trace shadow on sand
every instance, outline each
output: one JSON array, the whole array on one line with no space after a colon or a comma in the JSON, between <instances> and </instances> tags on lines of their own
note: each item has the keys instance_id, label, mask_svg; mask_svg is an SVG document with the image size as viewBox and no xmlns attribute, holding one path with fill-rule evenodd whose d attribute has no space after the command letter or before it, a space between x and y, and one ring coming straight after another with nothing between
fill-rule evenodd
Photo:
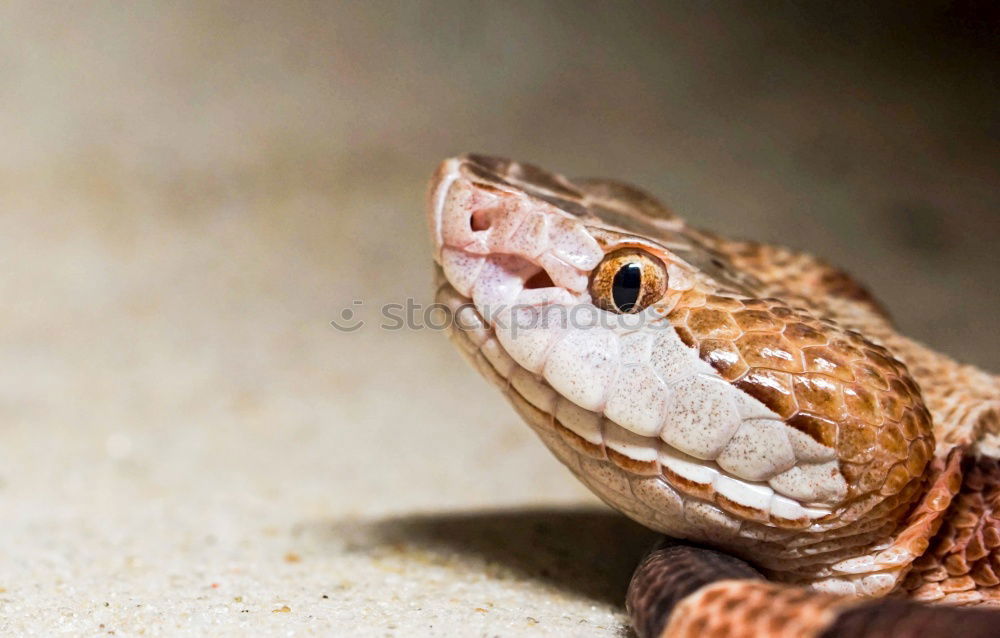
<instances>
[{"instance_id":1,"label":"shadow on sand","mask_svg":"<svg viewBox=\"0 0 1000 638\"><path fill-rule=\"evenodd\" d=\"M391 555L444 565L459 560L463 569L480 570L491 578L535 580L573 595L586 597L596 602L621 607L632 571L658 536L614 512L588 507L567 509L555 508L519 509L412 515L388 518L370 522L336 523L325 530L346 541L345 551L385 557Z\"/></svg>"}]
</instances>

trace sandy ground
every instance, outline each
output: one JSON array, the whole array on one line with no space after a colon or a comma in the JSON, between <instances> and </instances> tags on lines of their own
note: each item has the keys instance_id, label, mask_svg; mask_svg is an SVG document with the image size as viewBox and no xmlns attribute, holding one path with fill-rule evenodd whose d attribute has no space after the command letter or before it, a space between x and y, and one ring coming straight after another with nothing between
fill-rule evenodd
<instances>
[{"instance_id":1,"label":"sandy ground","mask_svg":"<svg viewBox=\"0 0 1000 638\"><path fill-rule=\"evenodd\" d=\"M960 16L931 13L896 19L865 13L753 15L725 5L624 12L588 5L471 6L461 3L264 4L244 3L99 3L74 8L6 3L0 13L0 633L6 635L625 635L622 600L629 573L651 535L596 503L548 454L490 387L470 371L435 330L379 330L380 304L430 301L431 270L421 208L424 183L441 157L471 149L531 159L571 174L603 174L642 183L700 224L731 234L792 243L864 273L909 333L970 361L998 369L997 163L994 145L996 90L982 34ZM328 325L347 306L368 323L354 334L339 333Z\"/></svg>"}]
</instances>

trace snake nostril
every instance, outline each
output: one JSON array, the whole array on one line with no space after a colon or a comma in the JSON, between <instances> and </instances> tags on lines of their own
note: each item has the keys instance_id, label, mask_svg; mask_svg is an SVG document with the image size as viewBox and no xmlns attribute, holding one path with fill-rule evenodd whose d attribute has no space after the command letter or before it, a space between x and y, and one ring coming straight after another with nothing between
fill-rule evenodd
<instances>
[{"instance_id":1,"label":"snake nostril","mask_svg":"<svg viewBox=\"0 0 1000 638\"><path fill-rule=\"evenodd\" d=\"M488 210L480 209L473 213L470 218L470 226L473 231L484 231L491 227L491 218Z\"/></svg>"},{"instance_id":2,"label":"snake nostril","mask_svg":"<svg viewBox=\"0 0 1000 638\"><path fill-rule=\"evenodd\" d=\"M527 289L537 289L550 287L554 287L555 285L548 273L543 269L542 269L525 281L524 288Z\"/></svg>"}]
</instances>

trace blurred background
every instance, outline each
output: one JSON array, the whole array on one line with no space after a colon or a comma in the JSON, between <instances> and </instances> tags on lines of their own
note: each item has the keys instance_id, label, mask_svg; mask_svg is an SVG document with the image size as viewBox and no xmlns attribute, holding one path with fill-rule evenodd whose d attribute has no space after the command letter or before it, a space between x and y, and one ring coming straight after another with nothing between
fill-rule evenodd
<instances>
[{"instance_id":1,"label":"blurred background","mask_svg":"<svg viewBox=\"0 0 1000 638\"><path fill-rule=\"evenodd\" d=\"M626 635L621 601L630 571L650 535L601 507L548 454L492 388L467 368L442 334L432 331L385 332L376 328L381 303L431 300L431 266L422 208L426 181L442 158L472 149L532 161L568 175L610 176L646 186L693 223L733 236L780 242L818 254L861 276L888 306L905 332L968 362L1000 370L998 275L998 11L988 3L685 3L245 2L5 3L0 12L0 599L0 633L155 635L345 633L352 635ZM347 336L329 326L352 301L368 326Z\"/></svg>"}]
</instances>

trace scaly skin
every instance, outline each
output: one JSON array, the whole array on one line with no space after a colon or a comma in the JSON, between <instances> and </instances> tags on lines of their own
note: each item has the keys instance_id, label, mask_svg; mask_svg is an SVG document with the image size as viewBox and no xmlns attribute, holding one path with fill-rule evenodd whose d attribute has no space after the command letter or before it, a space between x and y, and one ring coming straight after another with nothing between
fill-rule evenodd
<instances>
[{"instance_id":1,"label":"scaly skin","mask_svg":"<svg viewBox=\"0 0 1000 638\"><path fill-rule=\"evenodd\" d=\"M476 368L498 386L556 456L603 500L642 524L673 537L709 545L751 562L772 580L799 586L731 581L723 572L683 600L669 620L673 632L695 631L697 610L746 586L747 600L768 601L772 610L791 600L793 623L806 634L828 630L857 597L910 596L919 600L969 604L1000 603L1000 469L995 458L1000 427L1000 384L997 377L956 362L896 333L881 306L854 279L814 258L779 247L729 240L692 228L641 190L606 180L569 180L529 165L478 155L444 161L432 183L427 210L439 269L438 298L459 312L451 335ZM661 265L665 285L638 314L624 315L605 296L613 275L603 258L625 248ZM891 615L852 611L852 623Z\"/></svg>"}]
</instances>

